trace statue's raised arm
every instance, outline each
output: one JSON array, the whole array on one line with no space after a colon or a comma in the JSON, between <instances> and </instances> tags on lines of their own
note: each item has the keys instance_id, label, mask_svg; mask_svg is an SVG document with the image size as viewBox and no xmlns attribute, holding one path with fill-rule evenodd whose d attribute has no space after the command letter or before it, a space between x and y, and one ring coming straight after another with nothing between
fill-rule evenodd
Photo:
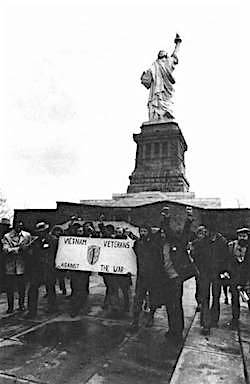
<instances>
[{"instance_id":1,"label":"statue's raised arm","mask_svg":"<svg viewBox=\"0 0 250 384\"><path fill-rule=\"evenodd\" d=\"M171 56L171 57L175 58L177 62L176 64L178 64L178 54L180 47L180 45L182 41L178 33L176 33L176 36L174 41L175 45L174 51L173 52Z\"/></svg>"},{"instance_id":2,"label":"statue's raised arm","mask_svg":"<svg viewBox=\"0 0 250 384\"><path fill-rule=\"evenodd\" d=\"M149 121L160 120L165 121L174 118L172 110L172 97L174 90L173 86L175 83L172 73L174 69L176 64L178 64L178 53L180 45L182 40L177 33L175 39L175 47L173 52L170 58L165 50L159 51L157 59L147 71L143 72L141 79L141 83L148 89L150 89L149 96L148 104L149 114Z\"/></svg>"}]
</instances>

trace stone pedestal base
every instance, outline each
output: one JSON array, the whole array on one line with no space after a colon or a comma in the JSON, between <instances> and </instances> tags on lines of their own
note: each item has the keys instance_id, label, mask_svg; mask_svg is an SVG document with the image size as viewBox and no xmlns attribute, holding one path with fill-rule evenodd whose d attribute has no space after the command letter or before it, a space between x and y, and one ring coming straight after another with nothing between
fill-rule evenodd
<instances>
[{"instance_id":1,"label":"stone pedestal base","mask_svg":"<svg viewBox=\"0 0 250 384\"><path fill-rule=\"evenodd\" d=\"M185 176L185 169L184 154L187 149L187 144L177 123L173 121L167 122L151 122L143 123L141 127L141 133L132 135L137 145L135 168L130 177L130 184L127 190L128 193L134 193L146 191L179 192L189 192L189 184Z\"/></svg>"}]
</instances>

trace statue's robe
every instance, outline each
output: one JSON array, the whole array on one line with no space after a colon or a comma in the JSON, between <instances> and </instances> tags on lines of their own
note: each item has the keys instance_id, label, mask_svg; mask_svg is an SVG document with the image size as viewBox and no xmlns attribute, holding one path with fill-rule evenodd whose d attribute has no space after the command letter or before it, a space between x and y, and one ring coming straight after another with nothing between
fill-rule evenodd
<instances>
[{"instance_id":1,"label":"statue's robe","mask_svg":"<svg viewBox=\"0 0 250 384\"><path fill-rule=\"evenodd\" d=\"M173 84L175 83L172 73L178 61L177 60L176 56L172 56L169 58L157 59L152 65L149 71L151 72L152 78L150 89L148 104L149 112L149 121L163 119L173 118L173 114L172 107L173 103L172 100L172 96L174 92Z\"/></svg>"}]
</instances>

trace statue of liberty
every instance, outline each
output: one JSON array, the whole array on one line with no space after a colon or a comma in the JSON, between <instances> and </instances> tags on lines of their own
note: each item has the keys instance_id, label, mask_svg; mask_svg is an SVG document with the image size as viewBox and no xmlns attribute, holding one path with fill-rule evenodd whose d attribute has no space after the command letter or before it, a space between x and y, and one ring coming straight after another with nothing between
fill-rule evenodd
<instances>
[{"instance_id":1,"label":"statue of liberty","mask_svg":"<svg viewBox=\"0 0 250 384\"><path fill-rule=\"evenodd\" d=\"M178 63L178 59L177 55L181 41L182 41L179 35L177 33L175 39L175 48L171 56L169 57L166 51L163 50L159 51L157 60L153 63L150 69L144 72L141 77L141 83L148 89L150 89L148 102L149 116L149 121L153 121L158 120L165 121L174 118L172 110L172 104L173 106L172 98L174 91L174 87L175 81L172 73Z\"/></svg>"}]
</instances>

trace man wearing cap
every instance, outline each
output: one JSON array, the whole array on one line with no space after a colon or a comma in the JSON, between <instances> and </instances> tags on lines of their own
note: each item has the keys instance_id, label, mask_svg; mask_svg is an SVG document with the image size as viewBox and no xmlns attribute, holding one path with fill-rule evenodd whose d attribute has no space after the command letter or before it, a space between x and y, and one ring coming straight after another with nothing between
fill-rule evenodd
<instances>
[{"instance_id":1,"label":"man wearing cap","mask_svg":"<svg viewBox=\"0 0 250 384\"><path fill-rule=\"evenodd\" d=\"M30 233L23 230L23 222L16 222L12 230L4 235L2 242L2 248L4 256L5 268L5 280L7 297L8 305L7 313L12 313L14 309L14 291L17 286L19 297L19 310L24 312L25 288L25 281L24 277L25 267L24 261L25 255L31 239Z\"/></svg>"},{"instance_id":2,"label":"man wearing cap","mask_svg":"<svg viewBox=\"0 0 250 384\"><path fill-rule=\"evenodd\" d=\"M39 291L39 287L43 284L47 285L48 295L48 312L54 312L56 309L56 298L55 285L56 281L55 264L55 259L58 242L49 232L49 224L42 222L38 222L35 227L36 235L32 243L30 256L28 264L29 268L29 277L30 285L28 293L28 311L27 318L34 318L37 313Z\"/></svg>"},{"instance_id":3,"label":"man wearing cap","mask_svg":"<svg viewBox=\"0 0 250 384\"><path fill-rule=\"evenodd\" d=\"M228 270L230 277L230 286L232 297L232 318L231 325L232 329L237 329L240 315L240 308L239 293L241 289L243 289L250 280L250 258L249 235L250 229L245 227L237 229L237 239L233 241L228 244L229 252L229 263Z\"/></svg>"}]
</instances>

